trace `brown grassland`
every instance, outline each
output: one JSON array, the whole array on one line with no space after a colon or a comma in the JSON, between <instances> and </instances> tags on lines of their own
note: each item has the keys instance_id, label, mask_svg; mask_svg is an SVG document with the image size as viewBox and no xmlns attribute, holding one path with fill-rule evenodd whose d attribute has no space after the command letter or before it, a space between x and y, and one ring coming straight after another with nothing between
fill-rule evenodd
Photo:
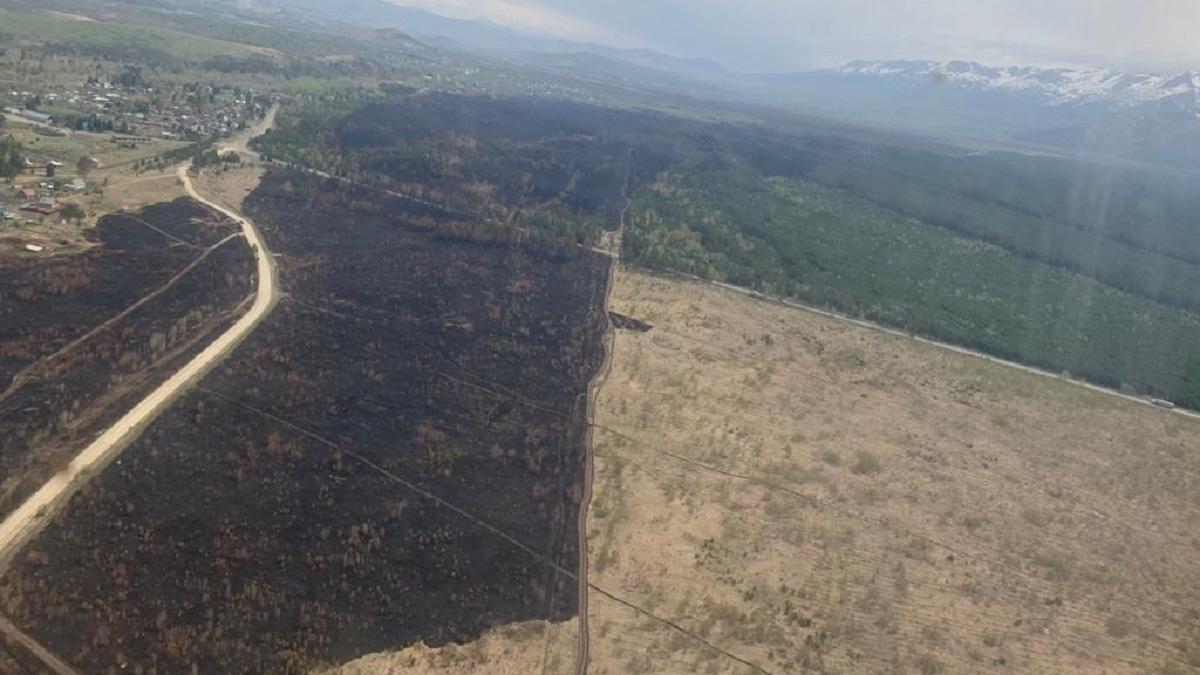
<instances>
[{"instance_id":1,"label":"brown grassland","mask_svg":"<svg viewBox=\"0 0 1200 675\"><path fill-rule=\"evenodd\" d=\"M771 672L890 673L1191 673L1200 663L1200 579L1194 573L1199 551L1200 423L1047 378L797 310L746 299L724 290L624 270L618 276L612 309L655 325L649 333L618 332L613 370L598 399L595 494L590 515L591 582L674 622L690 632ZM683 636L593 601L591 672L753 672Z\"/></svg>"},{"instance_id":2,"label":"brown grassland","mask_svg":"<svg viewBox=\"0 0 1200 675\"><path fill-rule=\"evenodd\" d=\"M531 621L508 625L488 632L477 641L462 645L449 645L433 648L421 643L398 652L369 655L339 667L323 671L319 675L477 675L481 673L492 675L529 675L533 673L570 673L575 664L575 649L578 626L577 620L561 623Z\"/></svg>"},{"instance_id":3,"label":"brown grassland","mask_svg":"<svg viewBox=\"0 0 1200 675\"><path fill-rule=\"evenodd\" d=\"M631 673L1200 673L1200 529L1200 422L996 364L704 285L622 269L615 284L611 309L653 324L650 332L617 331L614 364L597 400L594 495L589 518L590 583L644 610L635 611L593 591L589 611L592 675ZM346 675L400 672L496 672L500 665L533 664L523 672L571 673L571 662L543 660L545 653L570 653L574 624L549 632L504 628L471 645L371 657L341 671Z\"/></svg>"}]
</instances>

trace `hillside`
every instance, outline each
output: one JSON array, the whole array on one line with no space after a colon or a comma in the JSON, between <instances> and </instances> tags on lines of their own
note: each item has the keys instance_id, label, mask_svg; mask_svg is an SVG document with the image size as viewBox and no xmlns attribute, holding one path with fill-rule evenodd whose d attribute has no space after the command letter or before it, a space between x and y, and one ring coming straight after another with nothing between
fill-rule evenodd
<instances>
[{"instance_id":1,"label":"hillside","mask_svg":"<svg viewBox=\"0 0 1200 675\"><path fill-rule=\"evenodd\" d=\"M1200 188L1197 75L983 65L964 61L866 61L816 72L739 74L712 61L549 39L479 21L448 20L380 0L0 0L0 594L0 673L391 675L395 673L921 673L1184 675L1200 671L1200 537Z\"/></svg>"}]
</instances>

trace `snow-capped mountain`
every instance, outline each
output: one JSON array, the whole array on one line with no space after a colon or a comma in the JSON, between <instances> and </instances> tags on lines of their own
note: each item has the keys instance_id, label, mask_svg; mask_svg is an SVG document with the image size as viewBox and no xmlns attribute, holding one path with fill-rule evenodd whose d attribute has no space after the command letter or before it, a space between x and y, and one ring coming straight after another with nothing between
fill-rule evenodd
<instances>
[{"instance_id":1,"label":"snow-capped mountain","mask_svg":"<svg viewBox=\"0 0 1200 675\"><path fill-rule=\"evenodd\" d=\"M1097 156L1113 156L1193 169L1200 165L1200 70L1174 75L1129 73L1103 68L992 67L968 61L895 61L858 61L836 68L745 79L743 89L751 96L794 109L889 128L915 131L924 135L974 139L1062 149Z\"/></svg>"},{"instance_id":2,"label":"snow-capped mountain","mask_svg":"<svg viewBox=\"0 0 1200 675\"><path fill-rule=\"evenodd\" d=\"M1127 108L1170 99L1200 112L1200 72L1167 75L1139 73L1134 74L1103 68L1070 69L1066 68L1042 68L1025 66L993 67L966 61L900 61L856 61L830 71L839 75L923 81L960 87L977 91L1030 94L1051 105L1075 105L1098 104L1113 108Z\"/></svg>"}]
</instances>

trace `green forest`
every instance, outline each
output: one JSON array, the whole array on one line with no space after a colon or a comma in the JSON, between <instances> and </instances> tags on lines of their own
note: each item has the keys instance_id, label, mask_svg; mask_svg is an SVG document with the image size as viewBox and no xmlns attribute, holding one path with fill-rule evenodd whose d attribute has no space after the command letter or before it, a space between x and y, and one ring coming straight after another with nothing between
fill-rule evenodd
<instances>
[{"instance_id":1,"label":"green forest","mask_svg":"<svg viewBox=\"0 0 1200 675\"><path fill-rule=\"evenodd\" d=\"M1113 170L1049 159L999 155L982 158L958 158L933 153L892 152L870 157L855 156L821 166L811 176L820 183L845 190L906 215L1007 248L1014 253L1094 277L1115 288L1178 307L1200 310L1200 193L1192 184L1162 175Z\"/></svg>"},{"instance_id":2,"label":"green forest","mask_svg":"<svg viewBox=\"0 0 1200 675\"><path fill-rule=\"evenodd\" d=\"M1200 408L1200 190L1193 183L1170 174L1003 153L966 154L902 143L888 145L821 133L785 134L754 125L709 123L650 112L535 100L363 91L315 97L283 109L278 129L257 144L266 155L442 205L460 216L510 225L560 244L591 246L613 222L626 190L635 197L624 241L624 259L649 268L684 272L790 297L1022 362Z\"/></svg>"},{"instance_id":3,"label":"green forest","mask_svg":"<svg viewBox=\"0 0 1200 675\"><path fill-rule=\"evenodd\" d=\"M790 297L1056 371L1065 371L1111 387L1125 386L1200 407L1200 315L1124 291L1087 276L927 222L851 194L804 179L770 178L746 168L721 172L666 175L636 198L624 240L627 260L652 268L680 271Z\"/></svg>"}]
</instances>

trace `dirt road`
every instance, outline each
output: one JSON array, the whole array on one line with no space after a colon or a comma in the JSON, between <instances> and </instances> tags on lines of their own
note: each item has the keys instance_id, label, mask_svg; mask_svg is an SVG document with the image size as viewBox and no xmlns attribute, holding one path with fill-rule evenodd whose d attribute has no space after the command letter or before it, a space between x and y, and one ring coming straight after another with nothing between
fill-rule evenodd
<instances>
[{"instance_id":1,"label":"dirt road","mask_svg":"<svg viewBox=\"0 0 1200 675\"><path fill-rule=\"evenodd\" d=\"M279 295L273 258L254 225L234 212L207 200L196 192L184 166L177 172L190 196L233 219L238 223L257 260L258 284L255 300L250 310L229 329L91 443L63 470L47 482L0 525L0 574L6 569L15 555L48 521L54 511L91 478L110 464L132 440L178 397L221 361L256 328L275 306Z\"/></svg>"},{"instance_id":2,"label":"dirt road","mask_svg":"<svg viewBox=\"0 0 1200 675\"><path fill-rule=\"evenodd\" d=\"M50 652L34 639L20 630L6 617L0 615L0 638L12 644L18 645L40 661L53 675L80 675L75 669Z\"/></svg>"},{"instance_id":3,"label":"dirt road","mask_svg":"<svg viewBox=\"0 0 1200 675\"><path fill-rule=\"evenodd\" d=\"M0 113L0 117L2 117L13 123L34 126L46 129L50 129L68 136L72 135L72 130L61 127L57 127L51 124L28 119L20 116L7 113Z\"/></svg>"},{"instance_id":4,"label":"dirt road","mask_svg":"<svg viewBox=\"0 0 1200 675\"><path fill-rule=\"evenodd\" d=\"M578 604L579 628L576 655L575 675L587 675L590 656L590 640L588 616L589 596L589 555L587 531L587 521L592 499L595 470L594 465L594 453L595 405L599 391L611 372L616 341L615 330L608 312L616 276L619 270L621 243L626 223L626 218L632 202L628 193L631 174L627 174L622 191L623 205L618 217L618 226L612 233L605 233L599 252L611 258L602 305L606 327L602 341L604 352L603 362L591 381L586 392L585 419L587 426L585 446L583 487L577 522L579 544L578 585Z\"/></svg>"},{"instance_id":5,"label":"dirt road","mask_svg":"<svg viewBox=\"0 0 1200 675\"><path fill-rule=\"evenodd\" d=\"M279 104L277 103L271 106L262 120L260 120L246 129L227 139L218 145L219 152L232 151L259 159L259 154L249 148L249 142L254 138L263 134L274 126Z\"/></svg>"}]
</instances>

